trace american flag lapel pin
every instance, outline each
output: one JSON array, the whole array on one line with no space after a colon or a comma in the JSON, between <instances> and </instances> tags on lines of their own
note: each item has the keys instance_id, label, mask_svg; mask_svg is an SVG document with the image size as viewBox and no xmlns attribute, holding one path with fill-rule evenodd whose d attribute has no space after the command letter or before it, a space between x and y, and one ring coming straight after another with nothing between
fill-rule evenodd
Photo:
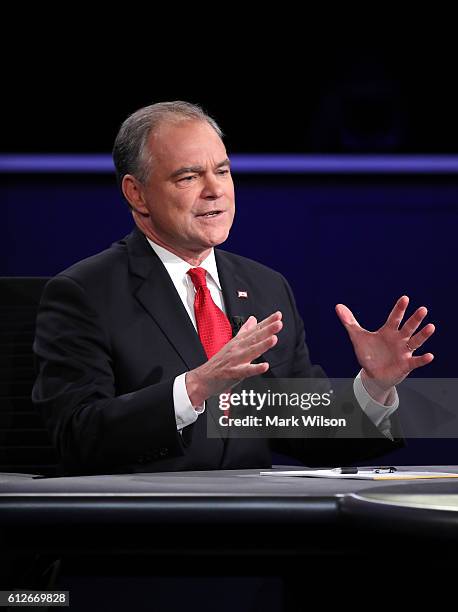
<instances>
[{"instance_id":1,"label":"american flag lapel pin","mask_svg":"<svg viewBox=\"0 0 458 612\"><path fill-rule=\"evenodd\" d=\"M238 290L237 293L238 298L242 298L246 299L248 298L248 294L247 291Z\"/></svg>"}]
</instances>

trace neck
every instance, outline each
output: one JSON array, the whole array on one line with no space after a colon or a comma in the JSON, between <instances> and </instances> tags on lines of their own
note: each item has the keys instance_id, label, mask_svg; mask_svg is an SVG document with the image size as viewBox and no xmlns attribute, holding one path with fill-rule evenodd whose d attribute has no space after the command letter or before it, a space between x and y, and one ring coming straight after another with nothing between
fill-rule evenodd
<instances>
[{"instance_id":1,"label":"neck","mask_svg":"<svg viewBox=\"0 0 458 612\"><path fill-rule=\"evenodd\" d=\"M194 267L200 266L201 263L207 258L211 251L211 248L206 248L205 250L191 251L176 245L172 245L165 240L161 238L149 228L137 223L137 225L143 234L146 236L156 244L162 247L185 261Z\"/></svg>"}]
</instances>

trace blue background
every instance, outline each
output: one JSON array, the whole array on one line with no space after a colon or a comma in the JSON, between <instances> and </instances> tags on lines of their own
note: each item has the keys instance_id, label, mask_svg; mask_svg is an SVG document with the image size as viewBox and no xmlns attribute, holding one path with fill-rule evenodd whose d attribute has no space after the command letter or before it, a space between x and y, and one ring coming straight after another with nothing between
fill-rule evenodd
<instances>
[{"instance_id":1,"label":"blue background","mask_svg":"<svg viewBox=\"0 0 458 612\"><path fill-rule=\"evenodd\" d=\"M235 176L237 203L236 219L229 240L221 247L257 260L282 272L292 285L300 311L304 319L312 360L322 365L331 377L352 377L359 369L349 340L334 311L335 303L346 303L364 327L375 329L381 325L398 297L406 293L411 299L408 315L418 306L426 305L430 311L427 320L436 324L437 331L426 347L435 354L434 363L413 375L432 377L454 377L456 373L455 351L458 344L456 320L457 274L458 180L457 176L385 175L362 176L352 175L288 175L266 176L241 174ZM0 275L5 276L52 276L76 261L100 251L128 233L133 226L129 211L117 189L112 174L83 174L70 175L36 174L1 175L0 193L5 227L0 245ZM388 460L399 463L458 463L458 444L453 440L411 440L405 449L397 452Z\"/></svg>"}]
</instances>

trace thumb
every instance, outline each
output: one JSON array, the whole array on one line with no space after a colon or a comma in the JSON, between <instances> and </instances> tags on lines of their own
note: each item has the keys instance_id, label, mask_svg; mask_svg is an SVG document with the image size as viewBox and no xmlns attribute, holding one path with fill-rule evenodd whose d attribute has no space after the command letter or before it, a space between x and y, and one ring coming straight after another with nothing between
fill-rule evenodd
<instances>
[{"instance_id":1,"label":"thumb","mask_svg":"<svg viewBox=\"0 0 458 612\"><path fill-rule=\"evenodd\" d=\"M347 329L350 333L350 328L361 327L351 311L348 307L342 304L337 304L335 308L336 313L341 322Z\"/></svg>"}]
</instances>

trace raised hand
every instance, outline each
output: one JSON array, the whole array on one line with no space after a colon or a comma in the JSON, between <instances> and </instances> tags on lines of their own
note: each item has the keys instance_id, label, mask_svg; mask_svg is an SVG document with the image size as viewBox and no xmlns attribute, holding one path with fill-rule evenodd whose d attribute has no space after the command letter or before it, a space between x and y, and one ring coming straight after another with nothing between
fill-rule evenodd
<instances>
[{"instance_id":1,"label":"raised hand","mask_svg":"<svg viewBox=\"0 0 458 612\"><path fill-rule=\"evenodd\" d=\"M255 317L251 316L240 329L237 335L233 338L217 353L201 366L187 373L186 378L186 386L189 397L193 406L198 406L211 396L228 390L243 379L265 373L269 367L267 362L254 364L250 363L277 344L277 333L282 329L281 312L275 312L258 324Z\"/></svg>"},{"instance_id":2,"label":"raised hand","mask_svg":"<svg viewBox=\"0 0 458 612\"><path fill-rule=\"evenodd\" d=\"M427 309L422 306L400 327L409 302L408 296L402 296L398 300L383 326L376 331L372 332L361 327L351 311L344 304L337 304L336 313L347 331L354 348L357 359L367 377L377 384L378 388L387 390L404 380L412 370L430 363L434 358L433 354L428 353L418 356L413 355L435 331L434 324L428 324L415 334L427 313Z\"/></svg>"}]
</instances>

